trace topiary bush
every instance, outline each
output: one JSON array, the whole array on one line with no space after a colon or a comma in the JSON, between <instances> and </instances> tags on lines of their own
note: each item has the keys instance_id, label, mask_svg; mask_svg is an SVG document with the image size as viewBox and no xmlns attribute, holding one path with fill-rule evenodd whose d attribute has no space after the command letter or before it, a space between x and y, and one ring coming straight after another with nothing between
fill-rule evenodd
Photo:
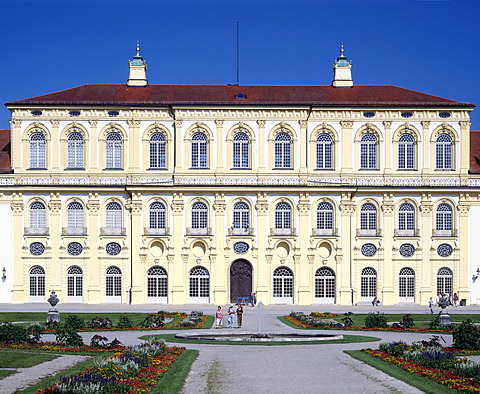
<instances>
[{"instance_id":1,"label":"topiary bush","mask_svg":"<svg viewBox=\"0 0 480 394\"><path fill-rule=\"evenodd\" d=\"M388 326L386 317L383 313L377 312L373 313L369 313L366 317L365 320L365 327L368 328L387 328Z\"/></svg>"},{"instance_id":2,"label":"topiary bush","mask_svg":"<svg viewBox=\"0 0 480 394\"><path fill-rule=\"evenodd\" d=\"M127 316L126 315L122 315L121 317L120 315L119 321L117 325L118 328L131 328L133 327L133 323L131 319Z\"/></svg>"},{"instance_id":3,"label":"topiary bush","mask_svg":"<svg viewBox=\"0 0 480 394\"><path fill-rule=\"evenodd\" d=\"M85 324L83 319L82 319L76 315L69 315L65 321L64 326L65 330L78 330L84 328Z\"/></svg>"},{"instance_id":4,"label":"topiary bush","mask_svg":"<svg viewBox=\"0 0 480 394\"><path fill-rule=\"evenodd\" d=\"M452 334L453 340L453 347L459 349L465 349L480 350L480 329L474 325L471 319L468 319L455 328Z\"/></svg>"}]
</instances>

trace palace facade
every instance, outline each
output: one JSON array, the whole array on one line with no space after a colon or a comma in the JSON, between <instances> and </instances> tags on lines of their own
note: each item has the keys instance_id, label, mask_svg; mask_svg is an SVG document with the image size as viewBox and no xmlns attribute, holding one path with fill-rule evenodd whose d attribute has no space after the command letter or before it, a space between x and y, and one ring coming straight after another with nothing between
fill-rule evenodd
<instances>
[{"instance_id":1,"label":"palace facade","mask_svg":"<svg viewBox=\"0 0 480 394\"><path fill-rule=\"evenodd\" d=\"M480 139L470 129L470 113L475 106L393 86L353 85L350 63L342 52L335 62L332 86L162 85L148 84L145 63L138 50L130 64L128 84L87 85L5 104L11 112L10 169L0 175L0 198L2 274L0 301L13 303L44 302L54 289L63 303L205 303L224 304L255 292L262 303L321 304L353 305L379 299L385 304L424 303L441 293L458 294L467 304L480 302L477 278L480 273L480 177L476 173L480 167L469 143Z\"/></svg>"}]
</instances>

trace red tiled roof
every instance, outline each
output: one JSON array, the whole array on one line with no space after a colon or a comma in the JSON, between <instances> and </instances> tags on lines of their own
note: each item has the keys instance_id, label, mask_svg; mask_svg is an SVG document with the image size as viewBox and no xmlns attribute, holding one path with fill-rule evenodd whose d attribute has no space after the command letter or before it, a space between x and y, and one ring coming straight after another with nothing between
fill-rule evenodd
<instances>
[{"instance_id":1,"label":"red tiled roof","mask_svg":"<svg viewBox=\"0 0 480 394\"><path fill-rule=\"evenodd\" d=\"M480 173L480 131L475 131L471 130L470 133L470 173L476 173L476 174Z\"/></svg>"},{"instance_id":2,"label":"red tiled roof","mask_svg":"<svg viewBox=\"0 0 480 394\"><path fill-rule=\"evenodd\" d=\"M11 172L10 148L10 129L0 129L0 173L7 173Z\"/></svg>"},{"instance_id":3,"label":"red tiled roof","mask_svg":"<svg viewBox=\"0 0 480 394\"><path fill-rule=\"evenodd\" d=\"M424 107L437 106L460 107L474 107L473 104L454 101L394 86L384 85L357 85L351 88L334 88L330 86L309 86L239 85L149 85L145 87L130 87L123 84L93 84L84 85L53 93L16 101L8 102L6 106L27 105L98 105L131 106L188 105L302 105L325 106L397 106ZM247 95L242 100L234 97L239 94Z\"/></svg>"}]
</instances>

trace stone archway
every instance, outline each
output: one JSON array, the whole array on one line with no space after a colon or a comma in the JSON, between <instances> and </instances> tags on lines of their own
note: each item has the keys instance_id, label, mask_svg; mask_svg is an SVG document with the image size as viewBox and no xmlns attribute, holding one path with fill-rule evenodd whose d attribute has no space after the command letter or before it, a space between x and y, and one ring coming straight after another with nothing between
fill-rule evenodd
<instances>
[{"instance_id":1,"label":"stone archway","mask_svg":"<svg viewBox=\"0 0 480 394\"><path fill-rule=\"evenodd\" d=\"M231 265L230 270L230 302L237 302L237 297L248 297L249 300L252 290L252 265L247 260L241 259L236 261Z\"/></svg>"}]
</instances>

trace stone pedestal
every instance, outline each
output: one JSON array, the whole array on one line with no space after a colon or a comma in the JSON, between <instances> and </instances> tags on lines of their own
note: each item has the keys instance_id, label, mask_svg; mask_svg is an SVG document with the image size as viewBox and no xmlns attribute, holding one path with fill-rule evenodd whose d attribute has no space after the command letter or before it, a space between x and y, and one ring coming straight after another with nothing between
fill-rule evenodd
<instances>
[{"instance_id":1,"label":"stone pedestal","mask_svg":"<svg viewBox=\"0 0 480 394\"><path fill-rule=\"evenodd\" d=\"M440 324L445 325L450 325L451 323L451 319L446 310L442 310L439 314L439 318Z\"/></svg>"},{"instance_id":2,"label":"stone pedestal","mask_svg":"<svg viewBox=\"0 0 480 394\"><path fill-rule=\"evenodd\" d=\"M59 323L60 321L60 315L58 311L55 307L58 304L59 300L57 296L56 295L55 291L51 291L51 294L48 300L47 300L51 306L47 314L47 323L51 321Z\"/></svg>"}]
</instances>

